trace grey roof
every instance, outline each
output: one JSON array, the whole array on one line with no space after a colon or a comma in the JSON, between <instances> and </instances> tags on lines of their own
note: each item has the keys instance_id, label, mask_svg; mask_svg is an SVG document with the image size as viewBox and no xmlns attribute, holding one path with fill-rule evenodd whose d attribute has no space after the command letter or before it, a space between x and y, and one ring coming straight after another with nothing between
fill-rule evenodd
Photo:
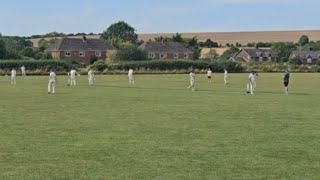
<instances>
[{"instance_id":1,"label":"grey roof","mask_svg":"<svg viewBox=\"0 0 320 180\"><path fill-rule=\"evenodd\" d=\"M277 58L278 56L279 55L271 51L273 50L270 49L259 49L255 48L253 49L241 49L244 51L252 57L256 58L261 57L268 57ZM235 54L238 55L238 54L239 53Z\"/></svg>"},{"instance_id":2,"label":"grey roof","mask_svg":"<svg viewBox=\"0 0 320 180\"><path fill-rule=\"evenodd\" d=\"M162 53L160 52L173 53L192 53L192 51L187 48L182 44L177 42L146 42L141 45L138 47L149 52L157 52Z\"/></svg>"},{"instance_id":3,"label":"grey roof","mask_svg":"<svg viewBox=\"0 0 320 180\"><path fill-rule=\"evenodd\" d=\"M300 55L300 51L293 51L291 55L292 58L295 58L300 57L304 59L310 58L315 59L319 59L320 57L320 51L301 51L301 53Z\"/></svg>"},{"instance_id":4,"label":"grey roof","mask_svg":"<svg viewBox=\"0 0 320 180\"><path fill-rule=\"evenodd\" d=\"M241 57L231 57L230 60L241 62L247 62L245 58Z\"/></svg>"},{"instance_id":5,"label":"grey roof","mask_svg":"<svg viewBox=\"0 0 320 180\"><path fill-rule=\"evenodd\" d=\"M91 50L96 51L98 50L103 51L116 49L111 44L99 39L87 39L84 41L80 38L63 38L65 39L57 40L53 47L52 47L46 50L49 51L79 51L81 50L86 51Z\"/></svg>"}]
</instances>

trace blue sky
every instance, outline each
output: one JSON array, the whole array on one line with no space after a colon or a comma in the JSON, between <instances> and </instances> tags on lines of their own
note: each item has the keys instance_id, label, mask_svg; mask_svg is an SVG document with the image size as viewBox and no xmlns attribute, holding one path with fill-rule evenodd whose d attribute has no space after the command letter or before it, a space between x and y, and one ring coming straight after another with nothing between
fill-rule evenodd
<instances>
[{"instance_id":1,"label":"blue sky","mask_svg":"<svg viewBox=\"0 0 320 180\"><path fill-rule=\"evenodd\" d=\"M43 34L54 31L69 33L83 32L88 33L92 32L99 33L103 31L110 25L120 20L126 21L136 29L137 33L184 32L214 32L255 31L278 30L320 30L319 13L320 1L316 0L2 0L0 8L0 32L4 35L27 35Z\"/></svg>"}]
</instances>

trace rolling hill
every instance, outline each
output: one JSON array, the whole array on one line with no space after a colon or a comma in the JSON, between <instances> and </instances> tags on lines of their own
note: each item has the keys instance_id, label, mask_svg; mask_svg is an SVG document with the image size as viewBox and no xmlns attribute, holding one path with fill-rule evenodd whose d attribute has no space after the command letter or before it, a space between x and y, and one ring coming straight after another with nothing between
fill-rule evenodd
<instances>
[{"instance_id":1,"label":"rolling hill","mask_svg":"<svg viewBox=\"0 0 320 180\"><path fill-rule=\"evenodd\" d=\"M196 36L199 41L205 41L206 39L210 39L217 42L220 44L224 45L228 43L231 44L239 43L243 45L247 45L248 43L261 42L297 42L302 35L307 35L311 41L320 41L320 30L303 30L301 31L267 31L245 32L208 32L182 33L182 36L186 38L191 38ZM165 37L170 37L176 33L156 33L154 34L139 34L138 38L141 40L146 41L152 40L156 37L162 36ZM36 48L40 39L31 39L31 40ZM91 36L87 36L87 38L100 38L96 35ZM75 36L71 38L78 38Z\"/></svg>"}]
</instances>

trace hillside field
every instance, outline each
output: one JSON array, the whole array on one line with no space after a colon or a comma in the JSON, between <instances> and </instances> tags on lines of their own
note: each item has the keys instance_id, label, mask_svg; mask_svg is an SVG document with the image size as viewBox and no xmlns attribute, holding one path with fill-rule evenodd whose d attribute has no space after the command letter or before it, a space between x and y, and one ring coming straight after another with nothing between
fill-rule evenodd
<instances>
[{"instance_id":1,"label":"hillside field","mask_svg":"<svg viewBox=\"0 0 320 180\"><path fill-rule=\"evenodd\" d=\"M258 74L256 94L250 96L244 92L248 74L229 74L230 82L228 86L223 85L223 74L214 74L214 83L209 84L204 74L196 74L196 92L188 91L188 75L135 75L136 84L132 87L128 86L126 75L118 75L96 76L96 86L87 87L87 76L81 76L76 87L66 86L66 76L58 76L58 83L55 95L47 95L47 77L43 76L17 77L17 86L10 86L10 77L0 76L0 179L205 179L320 179L320 127L319 118L320 86L319 82L320 74L291 74L290 91L289 97L284 95L282 83L282 74L277 73L267 74Z\"/></svg>"},{"instance_id":2,"label":"hillside field","mask_svg":"<svg viewBox=\"0 0 320 180\"><path fill-rule=\"evenodd\" d=\"M311 41L320 41L320 30L302 30L300 31L269 31L235 32L192 32L194 33L186 32L180 32L184 38L190 38L197 37L198 41L203 42L210 39L224 46L228 43L233 44L239 43L245 46L249 43L266 42L298 42L299 38L303 35L307 35ZM154 38L162 36L165 37L171 37L176 33L154 33L152 34L139 34L138 39L146 42L150 40L154 40ZM38 47L38 43L40 39L31 39L35 47ZM89 38L94 38L92 39L100 38L97 34L92 36L86 36ZM82 38L79 36L74 36L73 38Z\"/></svg>"}]
</instances>

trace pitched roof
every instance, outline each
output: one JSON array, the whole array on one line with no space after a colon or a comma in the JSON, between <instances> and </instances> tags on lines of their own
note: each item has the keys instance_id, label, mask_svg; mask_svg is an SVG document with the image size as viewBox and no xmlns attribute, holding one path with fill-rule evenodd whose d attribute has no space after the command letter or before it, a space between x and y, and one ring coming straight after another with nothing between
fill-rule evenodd
<instances>
[{"instance_id":1,"label":"pitched roof","mask_svg":"<svg viewBox=\"0 0 320 180\"><path fill-rule=\"evenodd\" d=\"M100 50L100 51L111 50L116 49L111 44L99 39L87 39L84 41L83 39L79 38L63 38L65 39L57 40L56 43L50 48L46 50L49 51L82 51L80 50L86 51L91 50L95 51Z\"/></svg>"},{"instance_id":2,"label":"pitched roof","mask_svg":"<svg viewBox=\"0 0 320 180\"><path fill-rule=\"evenodd\" d=\"M258 58L259 57L269 57L271 56L273 58L277 58L278 56L278 54L274 53L273 53L271 49L259 49L255 48L253 49L241 49L244 51L249 55L252 57ZM238 55L238 54L239 53L235 54Z\"/></svg>"},{"instance_id":3,"label":"pitched roof","mask_svg":"<svg viewBox=\"0 0 320 180\"><path fill-rule=\"evenodd\" d=\"M247 62L245 58L241 57L231 57L229 60L241 62Z\"/></svg>"},{"instance_id":4,"label":"pitched roof","mask_svg":"<svg viewBox=\"0 0 320 180\"><path fill-rule=\"evenodd\" d=\"M177 42L146 42L141 45L138 47L149 52L158 52L175 53L192 53L192 51L187 48L182 44Z\"/></svg>"},{"instance_id":5,"label":"pitched roof","mask_svg":"<svg viewBox=\"0 0 320 180\"><path fill-rule=\"evenodd\" d=\"M300 57L304 59L311 57L313 59L319 59L320 57L320 51L301 51L301 54L300 51L293 51L290 57L292 57L292 56L296 58L296 57Z\"/></svg>"}]
</instances>

